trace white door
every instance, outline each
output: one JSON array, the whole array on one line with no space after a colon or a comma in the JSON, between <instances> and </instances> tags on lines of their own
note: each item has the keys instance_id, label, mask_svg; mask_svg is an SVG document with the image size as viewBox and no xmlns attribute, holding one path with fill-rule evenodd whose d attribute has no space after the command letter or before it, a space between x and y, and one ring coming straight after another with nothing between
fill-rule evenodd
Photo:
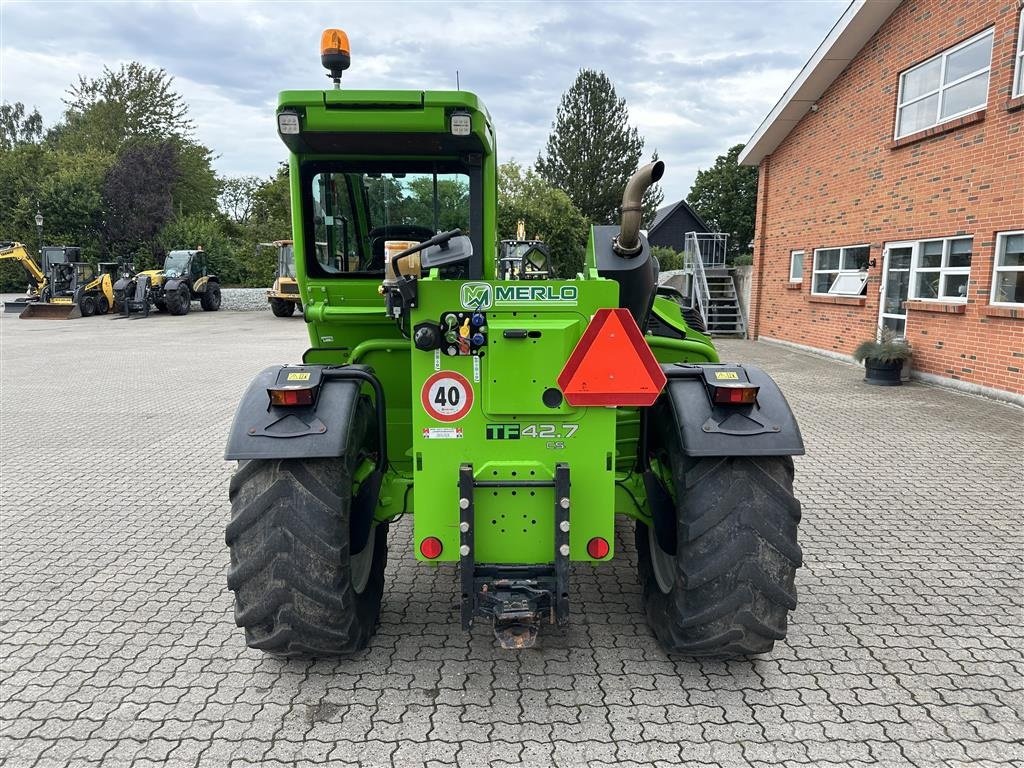
<instances>
[{"instance_id":1,"label":"white door","mask_svg":"<svg viewBox=\"0 0 1024 768\"><path fill-rule=\"evenodd\" d=\"M896 242L885 245L881 288L879 326L884 329L891 329L899 336L904 336L906 328L906 311L903 305L909 294L910 276L911 266L917 246L917 242Z\"/></svg>"}]
</instances>

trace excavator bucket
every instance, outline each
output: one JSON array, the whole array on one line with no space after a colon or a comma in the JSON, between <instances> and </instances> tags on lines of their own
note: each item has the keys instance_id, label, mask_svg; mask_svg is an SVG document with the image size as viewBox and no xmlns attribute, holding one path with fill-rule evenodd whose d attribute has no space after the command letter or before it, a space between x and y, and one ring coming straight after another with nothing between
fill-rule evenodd
<instances>
[{"instance_id":1,"label":"excavator bucket","mask_svg":"<svg viewBox=\"0 0 1024 768\"><path fill-rule=\"evenodd\" d=\"M36 319L59 320L74 319L82 317L81 311L76 303L49 303L37 302L27 306L20 315L20 319Z\"/></svg>"}]
</instances>

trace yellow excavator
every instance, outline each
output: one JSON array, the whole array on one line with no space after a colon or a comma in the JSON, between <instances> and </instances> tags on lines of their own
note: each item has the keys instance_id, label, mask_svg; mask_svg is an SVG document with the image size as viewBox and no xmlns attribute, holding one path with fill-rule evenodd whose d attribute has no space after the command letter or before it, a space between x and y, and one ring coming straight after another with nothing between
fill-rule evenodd
<instances>
[{"instance_id":1,"label":"yellow excavator","mask_svg":"<svg viewBox=\"0 0 1024 768\"><path fill-rule=\"evenodd\" d=\"M18 260L32 280L24 297L4 303L4 312L20 312L20 319L74 319L95 314L104 314L111 310L114 301L113 280L117 273L117 264L101 264L99 273L88 263L81 260L81 249L76 247L52 246L42 248L43 267L38 265L22 243L13 242L0 244L0 259Z\"/></svg>"},{"instance_id":2,"label":"yellow excavator","mask_svg":"<svg viewBox=\"0 0 1024 768\"><path fill-rule=\"evenodd\" d=\"M24 245L18 242L5 242L0 244L0 260L13 260L18 261L28 274L32 281L29 285L25 296L17 299L4 302L4 312L22 312L31 302L38 302L47 282L46 275L30 254Z\"/></svg>"}]
</instances>

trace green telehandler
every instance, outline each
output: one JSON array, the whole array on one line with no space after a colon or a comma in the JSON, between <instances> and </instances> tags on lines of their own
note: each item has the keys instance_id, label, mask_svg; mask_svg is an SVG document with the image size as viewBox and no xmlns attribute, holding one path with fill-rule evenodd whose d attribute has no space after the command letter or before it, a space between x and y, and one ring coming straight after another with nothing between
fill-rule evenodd
<instances>
[{"instance_id":1,"label":"green telehandler","mask_svg":"<svg viewBox=\"0 0 1024 768\"><path fill-rule=\"evenodd\" d=\"M384 590L389 523L412 514L414 555L421 567L456 564L461 625L487 624L504 648L530 648L543 625L569 623L572 569L606 564L616 556L616 515L632 518L644 609L651 630L668 654L727 657L764 653L786 635L788 613L796 607L795 572L801 564L792 456L804 453L800 430L775 381L754 365L721 363L710 338L688 326L677 302L657 290L658 265L640 228L642 193L665 172L661 161L640 168L623 191L621 226L592 226L582 274L552 277L544 270L499 270L496 139L492 119L477 96L464 91L348 91L339 86L349 62L348 40L341 30L325 31L320 52L334 89L281 92L276 117L279 136L288 149L296 273L311 345L299 363L267 367L253 380L237 407L224 456L240 463L230 483L231 516L226 532L236 620L250 647L281 655L346 656L366 646L376 629ZM450 596L420 595L447 605Z\"/></svg>"}]
</instances>

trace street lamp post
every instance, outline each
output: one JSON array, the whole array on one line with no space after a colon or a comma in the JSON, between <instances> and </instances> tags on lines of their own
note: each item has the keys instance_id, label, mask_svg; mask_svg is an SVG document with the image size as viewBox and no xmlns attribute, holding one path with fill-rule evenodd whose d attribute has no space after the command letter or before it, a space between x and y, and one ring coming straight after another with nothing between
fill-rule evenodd
<instances>
[{"instance_id":1,"label":"street lamp post","mask_svg":"<svg viewBox=\"0 0 1024 768\"><path fill-rule=\"evenodd\" d=\"M39 251L40 259L42 258L43 242L43 224L44 220L38 205L37 206L37 212L34 218L37 229L39 241Z\"/></svg>"}]
</instances>

